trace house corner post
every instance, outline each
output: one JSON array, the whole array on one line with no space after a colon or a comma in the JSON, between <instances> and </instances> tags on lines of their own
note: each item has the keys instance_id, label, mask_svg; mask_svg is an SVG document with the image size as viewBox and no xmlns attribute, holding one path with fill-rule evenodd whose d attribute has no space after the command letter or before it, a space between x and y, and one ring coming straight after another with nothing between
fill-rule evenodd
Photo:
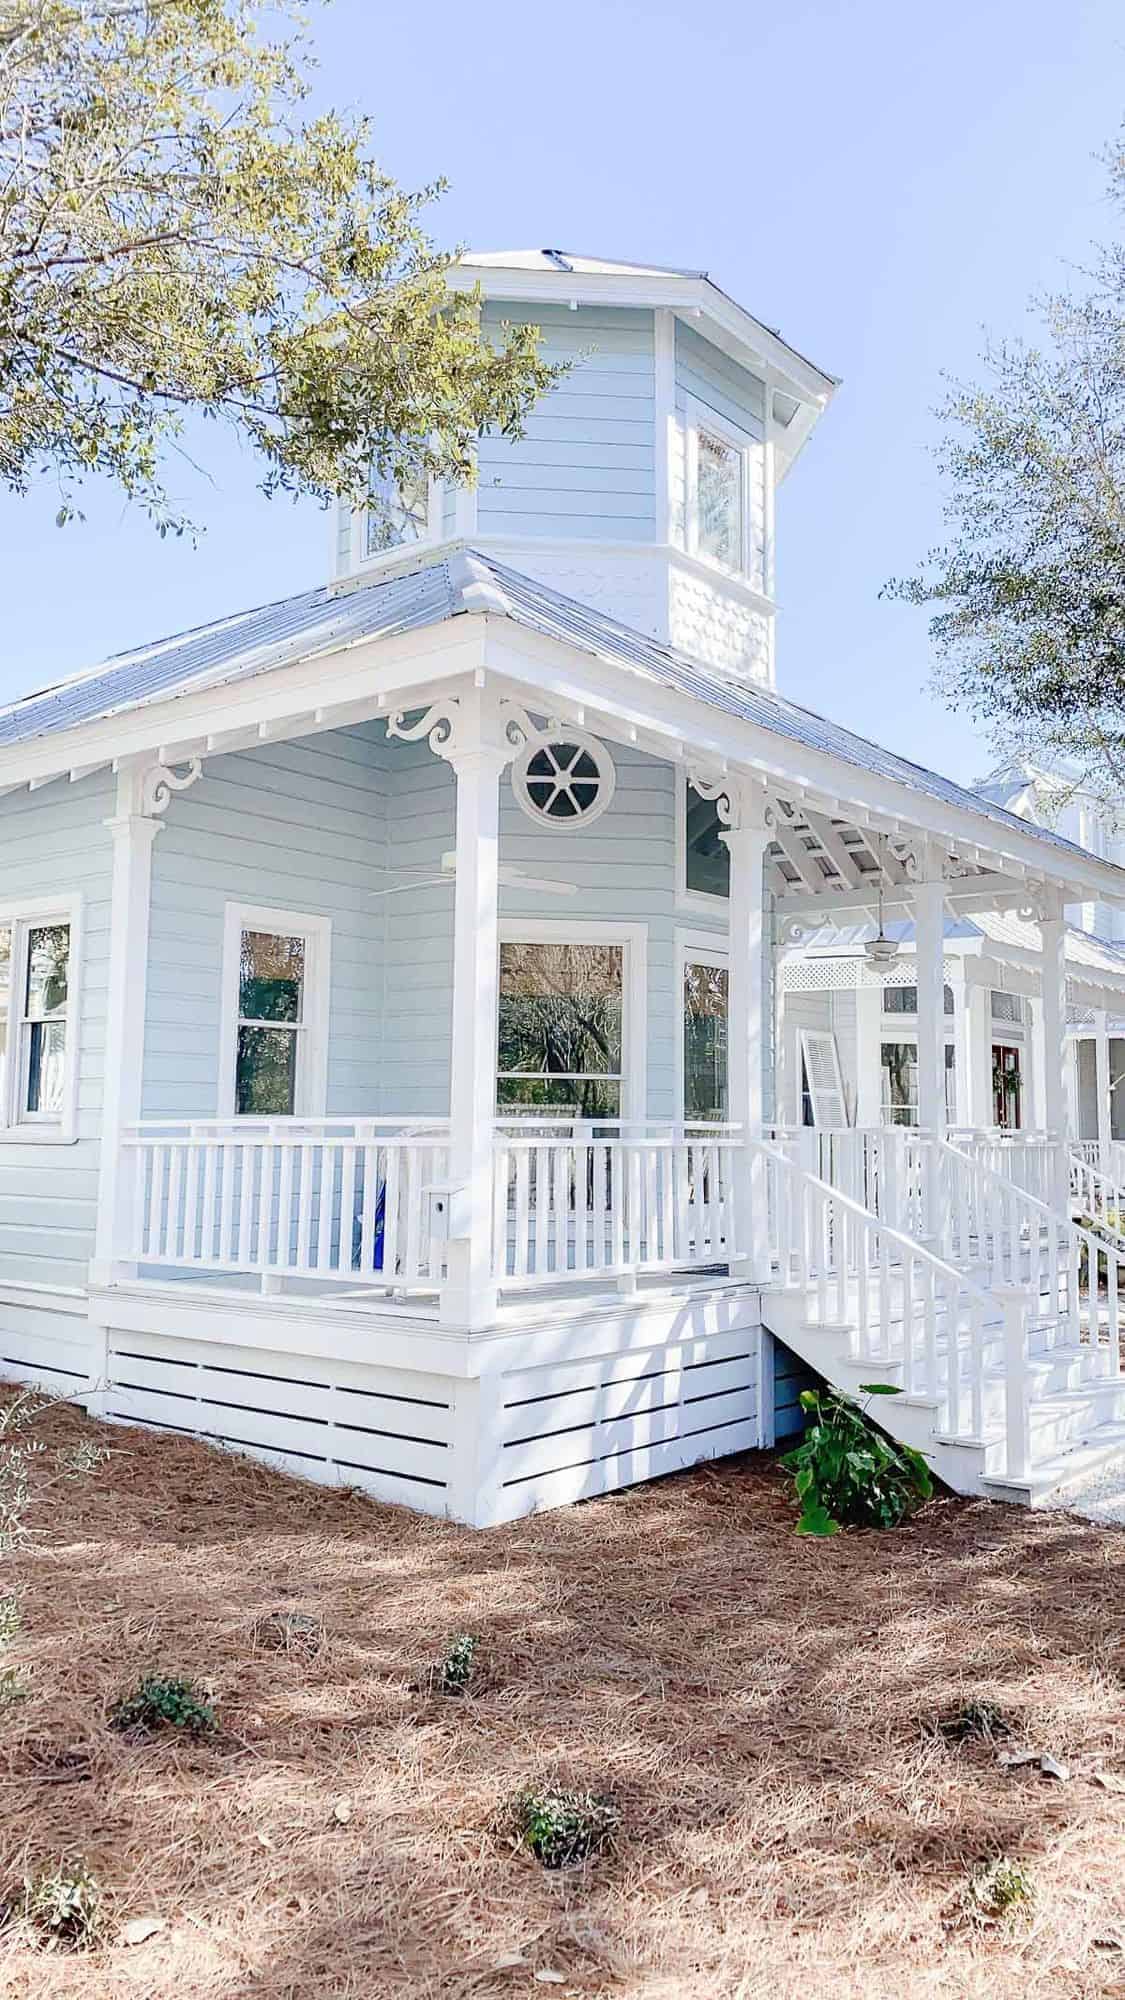
<instances>
[{"instance_id":1,"label":"house corner post","mask_svg":"<svg viewBox=\"0 0 1125 2000\"><path fill-rule=\"evenodd\" d=\"M446 1281L442 1289L441 1319L468 1331L481 1330L495 1321L498 1293L493 1244L493 1190L499 952L498 921L499 790L502 773L517 748L507 733L499 702L488 690L475 688L460 698L452 735L442 749L456 776L456 853L449 1166L453 1190Z\"/></svg>"},{"instance_id":2,"label":"house corner post","mask_svg":"<svg viewBox=\"0 0 1125 2000\"><path fill-rule=\"evenodd\" d=\"M111 928L106 997L106 1036L94 1256L89 1270L92 1283L108 1284L121 1264L121 1250L128 1240L136 1167L124 1155L124 1130L140 1118L141 1106L153 844L162 822L154 815L153 792L142 767L136 766L118 770L114 815L105 823L112 837Z\"/></svg>"},{"instance_id":3,"label":"house corner post","mask_svg":"<svg viewBox=\"0 0 1125 2000\"><path fill-rule=\"evenodd\" d=\"M719 812L728 819L722 837L730 853L728 1011L728 1113L748 1142L761 1140L764 1120L764 1014L765 986L764 861L772 837L772 809L762 787L747 780L725 784ZM772 1278L765 1159L750 1146L736 1151L734 1194L734 1274L748 1283L767 1283Z\"/></svg>"}]
</instances>

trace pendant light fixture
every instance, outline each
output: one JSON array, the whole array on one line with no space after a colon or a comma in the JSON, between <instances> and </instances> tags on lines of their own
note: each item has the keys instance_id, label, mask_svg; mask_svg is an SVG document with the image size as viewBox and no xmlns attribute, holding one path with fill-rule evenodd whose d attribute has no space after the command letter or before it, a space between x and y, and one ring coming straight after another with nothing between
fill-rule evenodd
<instances>
[{"instance_id":1,"label":"pendant light fixture","mask_svg":"<svg viewBox=\"0 0 1125 2000\"><path fill-rule=\"evenodd\" d=\"M868 964L877 968L894 960L898 952L898 942L887 937L884 928L883 888L885 871L885 835L877 835L874 843L878 869L878 928L876 936L868 940L865 945L865 957Z\"/></svg>"}]
</instances>

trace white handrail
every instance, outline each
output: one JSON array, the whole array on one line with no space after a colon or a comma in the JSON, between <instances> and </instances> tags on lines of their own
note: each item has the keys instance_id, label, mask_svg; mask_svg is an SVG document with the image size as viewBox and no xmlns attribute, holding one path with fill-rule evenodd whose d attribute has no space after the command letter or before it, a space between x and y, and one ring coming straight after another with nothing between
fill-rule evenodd
<instances>
[{"instance_id":1,"label":"white handrail","mask_svg":"<svg viewBox=\"0 0 1125 2000\"><path fill-rule=\"evenodd\" d=\"M803 1168L774 1144L752 1140L749 1147L766 1161L773 1243L782 1282L806 1288L812 1323L836 1328L846 1340L851 1357L876 1367L901 1369L901 1390L930 1399L937 1405L939 1427L949 1436L978 1440L985 1430L986 1329L1004 1328L1003 1386L1009 1478L1025 1476L1028 1454L1017 1443L1029 1436L1028 1315L1022 1294L995 1296L947 1260Z\"/></svg>"}]
</instances>

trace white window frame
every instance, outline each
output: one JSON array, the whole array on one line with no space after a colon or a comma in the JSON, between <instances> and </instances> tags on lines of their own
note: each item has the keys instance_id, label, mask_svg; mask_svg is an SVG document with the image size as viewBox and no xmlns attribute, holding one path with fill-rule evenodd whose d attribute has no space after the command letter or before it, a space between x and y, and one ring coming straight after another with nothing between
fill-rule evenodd
<instances>
[{"instance_id":1,"label":"white window frame","mask_svg":"<svg viewBox=\"0 0 1125 2000\"><path fill-rule=\"evenodd\" d=\"M644 923L570 922L562 919L502 919L498 926L498 945L514 943L597 944L623 947L622 1020L621 1123L644 1122L647 1114L647 1016L648 1012L647 927ZM537 1115L534 1107L507 1107L500 1115L503 1123ZM493 1025L493 1073L498 1076L499 953L497 961L497 1017Z\"/></svg>"},{"instance_id":2,"label":"white window frame","mask_svg":"<svg viewBox=\"0 0 1125 2000\"><path fill-rule=\"evenodd\" d=\"M885 1126L891 1123L886 1114L889 1108L883 1100L883 1075L882 1050L884 1043L898 1043L913 1047L915 1065L917 1069L919 1039L915 1015L893 1016L881 1012L879 1040L879 1097L880 1123ZM951 1123L957 1123L956 1113L957 1109L958 1044L953 1024L956 1018L956 1013L944 1017L947 1024L943 1044L943 1085L947 1073L953 1077L954 1101L952 1106L946 1101L947 1115ZM948 1054L951 1049L953 1053L952 1070L948 1064ZM902 1020L916 1025L899 1028ZM918 1129L905 1126L901 1129Z\"/></svg>"},{"instance_id":3,"label":"white window frame","mask_svg":"<svg viewBox=\"0 0 1125 2000\"><path fill-rule=\"evenodd\" d=\"M753 589L761 590L763 580L755 578L755 556L753 534L753 460L755 450L764 450L761 441L697 398L689 396L685 401L685 543L687 555L719 575L736 577ZM741 538L740 561L734 566L723 563L699 547L698 483L699 473L699 434L702 429L738 452L740 465Z\"/></svg>"},{"instance_id":4,"label":"white window frame","mask_svg":"<svg viewBox=\"0 0 1125 2000\"><path fill-rule=\"evenodd\" d=\"M366 524L368 508L364 506L353 508L351 519L351 546L353 553L353 569L357 572L375 571L401 562L413 553L432 549L442 538L444 507L444 483L431 475L429 479L426 533L415 540L398 544L370 555L366 554Z\"/></svg>"},{"instance_id":5,"label":"white window frame","mask_svg":"<svg viewBox=\"0 0 1125 2000\"><path fill-rule=\"evenodd\" d=\"M684 910L710 914L720 920L725 927L728 922L729 896L689 888L687 881L687 793L689 780L686 771L680 769L676 774L675 817L676 880L675 893L677 907Z\"/></svg>"},{"instance_id":6,"label":"white window frame","mask_svg":"<svg viewBox=\"0 0 1125 2000\"><path fill-rule=\"evenodd\" d=\"M686 1120L685 1094L684 1025L683 998L687 963L701 963L727 971L729 980L729 950L727 942L721 935L677 929L675 935L676 1021L673 1071L677 1123ZM729 1109L729 1014L728 1010L728 1105Z\"/></svg>"},{"instance_id":7,"label":"white window frame","mask_svg":"<svg viewBox=\"0 0 1125 2000\"><path fill-rule=\"evenodd\" d=\"M225 906L220 1019L218 1117L231 1120L258 1115L237 1113L237 1063L242 932L247 930L303 938L306 947L301 1026L298 1030L293 1119L323 1118L326 1114L331 957L331 919L325 916L270 907L227 902Z\"/></svg>"},{"instance_id":8,"label":"white window frame","mask_svg":"<svg viewBox=\"0 0 1125 2000\"><path fill-rule=\"evenodd\" d=\"M80 1051L82 942L82 897L77 895L60 898L33 898L0 904L0 928L13 930L13 941L10 990L7 1017L7 1053L0 1099L0 1144L75 1144L77 1137L77 1110ZM64 924L69 926L70 940L68 964L65 1066L62 1108L60 1114L27 1112L24 1016L29 932L34 928Z\"/></svg>"}]
</instances>

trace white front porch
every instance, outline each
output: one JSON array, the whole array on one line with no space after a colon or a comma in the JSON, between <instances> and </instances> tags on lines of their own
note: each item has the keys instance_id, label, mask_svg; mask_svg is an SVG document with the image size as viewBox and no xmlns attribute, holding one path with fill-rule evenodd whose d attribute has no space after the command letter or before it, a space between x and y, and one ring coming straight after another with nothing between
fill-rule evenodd
<instances>
[{"instance_id":1,"label":"white front porch","mask_svg":"<svg viewBox=\"0 0 1125 2000\"><path fill-rule=\"evenodd\" d=\"M123 768L115 820L107 1107L89 1307L103 1408L284 1455L321 1477L363 1474L383 1491L482 1521L771 1438L773 1333L834 1382L855 1364L900 1380L902 1424L933 1432L931 1456L956 1484L1031 1477L1045 1390L1075 1392L1059 1423L1083 1430L1116 1391L1117 1246L1071 1218L1065 1075L1065 880L1035 875L1031 836L954 840L875 781L829 759L787 775L785 739L762 742L773 763L727 765L676 702L677 738L599 708L596 734L576 696L553 692L562 720L482 671L339 731L326 781L304 741L236 749L237 793L220 754L186 769L158 839L143 773ZM814 1134L775 1124L776 942L795 923L869 909L879 897L913 924L918 1127L886 1130L839 1117ZM947 1116L943 931L946 912L1010 907L1033 896L1040 911L1038 1137L998 1146L982 1119L965 1132ZM278 853L267 882L256 820L231 837L230 813L266 779ZM519 785L598 806L563 827L521 803L509 769L520 758ZM570 736L586 763L572 765L531 753ZM1106 1272L1105 1310L1089 1273Z\"/></svg>"}]
</instances>

